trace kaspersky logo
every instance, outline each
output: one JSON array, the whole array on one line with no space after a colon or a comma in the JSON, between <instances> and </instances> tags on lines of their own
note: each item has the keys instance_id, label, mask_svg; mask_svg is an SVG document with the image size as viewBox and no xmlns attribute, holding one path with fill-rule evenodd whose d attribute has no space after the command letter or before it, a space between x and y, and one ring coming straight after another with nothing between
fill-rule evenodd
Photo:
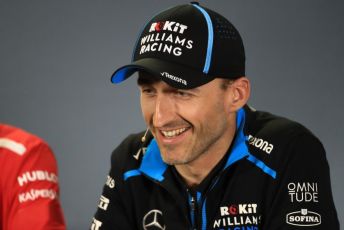
<instances>
[{"instance_id":1,"label":"kaspersky logo","mask_svg":"<svg viewBox=\"0 0 344 230\"><path fill-rule=\"evenodd\" d=\"M177 22L171 21L164 21L160 22L155 22L151 24L151 26L149 30L149 32L154 32L167 31L176 32L180 34L183 34L186 29L188 28L187 26Z\"/></svg>"}]
</instances>

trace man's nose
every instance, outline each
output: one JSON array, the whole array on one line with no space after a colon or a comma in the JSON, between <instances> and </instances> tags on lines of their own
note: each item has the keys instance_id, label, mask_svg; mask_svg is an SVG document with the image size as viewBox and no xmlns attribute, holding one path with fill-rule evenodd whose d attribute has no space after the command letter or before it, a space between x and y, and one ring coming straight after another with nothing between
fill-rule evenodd
<instances>
[{"instance_id":1,"label":"man's nose","mask_svg":"<svg viewBox=\"0 0 344 230\"><path fill-rule=\"evenodd\" d=\"M155 106L155 112L153 116L153 125L156 127L162 127L166 126L174 120L175 116L175 110L173 102L168 96L164 95L159 95L157 98Z\"/></svg>"}]
</instances>

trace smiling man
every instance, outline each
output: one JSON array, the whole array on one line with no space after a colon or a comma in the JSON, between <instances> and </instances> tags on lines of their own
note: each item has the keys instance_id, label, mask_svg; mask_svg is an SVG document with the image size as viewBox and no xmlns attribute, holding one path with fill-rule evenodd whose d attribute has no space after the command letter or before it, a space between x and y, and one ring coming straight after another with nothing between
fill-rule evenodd
<instances>
[{"instance_id":1,"label":"smiling man","mask_svg":"<svg viewBox=\"0 0 344 230\"><path fill-rule=\"evenodd\" d=\"M236 111L246 103L249 95L249 81L244 76L232 82L228 80L218 78L196 88L186 90L175 88L149 74L142 72L137 80L141 90L141 103L143 115L146 122L158 145L162 159L166 164L173 165L184 179L188 186L194 186L200 183L217 163L223 158L230 146L232 140L235 134L236 115Z\"/></svg>"},{"instance_id":2,"label":"smiling man","mask_svg":"<svg viewBox=\"0 0 344 230\"><path fill-rule=\"evenodd\" d=\"M265 112L257 111L247 105L250 94L250 82L245 76L245 55L241 36L232 24L221 15L196 3L191 3L170 8L158 14L147 23L139 37L135 47L132 63L116 70L112 77L112 82L118 84L138 72L138 84L141 94L141 106L143 116L148 128L145 132L128 136L112 154L111 168L90 229L97 229L173 229L266 230L283 229L340 229L332 197L329 170L324 150L319 140L308 130L300 124Z\"/></svg>"}]
</instances>

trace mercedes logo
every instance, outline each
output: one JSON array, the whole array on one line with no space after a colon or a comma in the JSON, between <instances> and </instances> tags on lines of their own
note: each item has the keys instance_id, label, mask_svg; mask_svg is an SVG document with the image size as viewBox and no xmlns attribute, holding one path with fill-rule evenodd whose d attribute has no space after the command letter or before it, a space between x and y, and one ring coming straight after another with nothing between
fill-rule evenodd
<instances>
[{"instance_id":1,"label":"mercedes logo","mask_svg":"<svg viewBox=\"0 0 344 230\"><path fill-rule=\"evenodd\" d=\"M153 209L146 214L143 219L143 226L144 230L165 230L166 226L161 222L163 222L162 213L160 210L154 209Z\"/></svg>"}]
</instances>

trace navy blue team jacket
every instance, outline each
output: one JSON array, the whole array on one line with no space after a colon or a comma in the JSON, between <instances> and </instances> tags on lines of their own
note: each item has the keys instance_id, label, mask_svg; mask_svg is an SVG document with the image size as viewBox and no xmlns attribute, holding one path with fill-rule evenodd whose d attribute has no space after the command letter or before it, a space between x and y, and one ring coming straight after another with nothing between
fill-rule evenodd
<instances>
[{"instance_id":1,"label":"navy blue team jacket","mask_svg":"<svg viewBox=\"0 0 344 230\"><path fill-rule=\"evenodd\" d=\"M265 112L257 111L247 106L237 113L237 132L228 153L203 181L200 185L192 189L187 188L173 166L166 165L161 158L157 143L151 136L145 143L141 143L142 133L128 136L114 151L111 158L111 169L105 183L96 214L92 220L91 229L96 230L110 229L119 230L159 230L183 230L191 229L204 230L208 229L227 230L270 230L309 229L336 230L340 228L332 196L328 164L322 144L312 133L300 124Z\"/></svg>"}]
</instances>

